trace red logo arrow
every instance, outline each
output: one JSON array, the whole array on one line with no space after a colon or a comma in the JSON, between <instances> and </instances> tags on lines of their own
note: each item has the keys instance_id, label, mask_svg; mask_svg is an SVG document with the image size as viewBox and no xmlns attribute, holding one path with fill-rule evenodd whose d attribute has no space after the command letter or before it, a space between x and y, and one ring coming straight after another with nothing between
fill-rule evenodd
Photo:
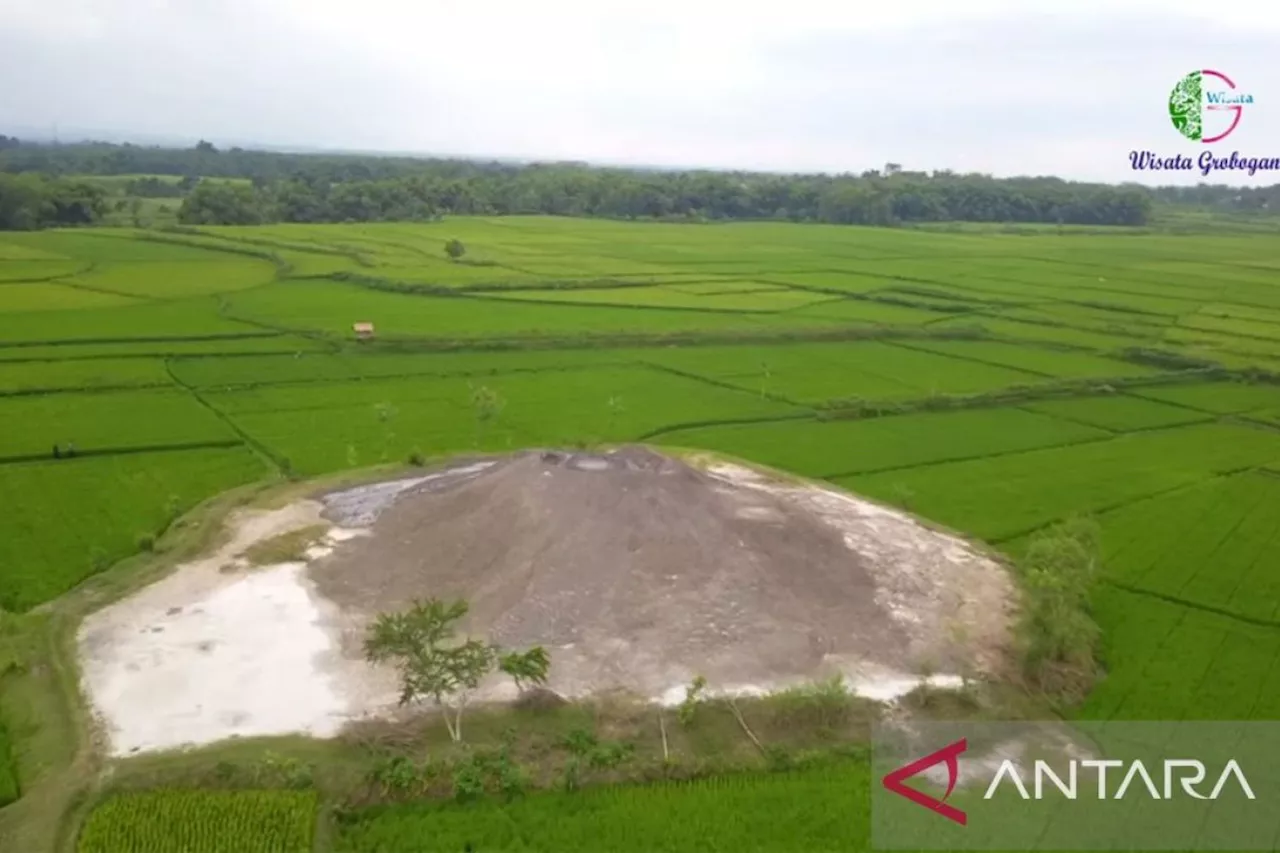
<instances>
[{"instance_id":1,"label":"red logo arrow","mask_svg":"<svg viewBox=\"0 0 1280 853\"><path fill-rule=\"evenodd\" d=\"M886 775L882 781L883 786L888 790L929 809L961 825L967 825L966 813L945 803L957 784L959 775L958 756L967 749L967 740L963 738ZM941 762L946 762L949 778L948 786L942 799L937 799L903 784L905 780Z\"/></svg>"}]
</instances>

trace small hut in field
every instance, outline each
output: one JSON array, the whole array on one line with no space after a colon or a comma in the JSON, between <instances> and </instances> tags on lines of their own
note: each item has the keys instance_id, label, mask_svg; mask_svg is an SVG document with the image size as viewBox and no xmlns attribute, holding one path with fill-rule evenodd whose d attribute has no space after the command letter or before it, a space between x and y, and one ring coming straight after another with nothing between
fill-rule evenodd
<instances>
[{"instance_id":1,"label":"small hut in field","mask_svg":"<svg viewBox=\"0 0 1280 853\"><path fill-rule=\"evenodd\" d=\"M375 329L373 324L369 322L358 322L353 324L353 330L358 340L363 341L372 340L375 336Z\"/></svg>"}]
</instances>

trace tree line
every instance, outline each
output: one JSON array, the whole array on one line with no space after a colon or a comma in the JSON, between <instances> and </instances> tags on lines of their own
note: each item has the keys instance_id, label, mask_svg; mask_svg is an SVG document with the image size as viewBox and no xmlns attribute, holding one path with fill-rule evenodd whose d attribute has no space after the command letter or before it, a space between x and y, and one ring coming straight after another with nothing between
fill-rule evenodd
<instances>
[{"instance_id":1,"label":"tree line","mask_svg":"<svg viewBox=\"0 0 1280 853\"><path fill-rule=\"evenodd\" d=\"M87 181L54 177L35 173L10 174L0 173L0 230L30 230L43 228L87 225L98 221L106 211L105 190Z\"/></svg>"},{"instance_id":2,"label":"tree line","mask_svg":"<svg viewBox=\"0 0 1280 853\"><path fill-rule=\"evenodd\" d=\"M829 175L597 168L578 163L511 163L364 155L298 154L218 148L205 141L187 150L95 143L56 145L21 143L9 138L0 151L0 172L45 175L50 182L67 175L157 175L182 177L179 185L152 178L136 178L130 185L133 195L184 197L178 218L186 224L257 224L275 222L329 222L430 219L445 214L507 215L528 214L707 221L748 219L876 225L953 221L1135 226L1149 223L1157 202L1236 210L1267 210L1272 198L1280 205L1280 187L1251 189L1215 187L1149 189L1132 185L1112 186L1041 177L999 179L984 175L905 171L895 164L858 174ZM200 178L241 178L249 183L203 182Z\"/></svg>"}]
</instances>

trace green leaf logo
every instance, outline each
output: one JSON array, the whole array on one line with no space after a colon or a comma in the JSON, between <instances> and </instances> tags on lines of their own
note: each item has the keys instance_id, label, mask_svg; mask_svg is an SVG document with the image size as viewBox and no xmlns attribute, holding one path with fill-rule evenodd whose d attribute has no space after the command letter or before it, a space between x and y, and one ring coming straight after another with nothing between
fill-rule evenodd
<instances>
[{"instance_id":1,"label":"green leaf logo","mask_svg":"<svg viewBox=\"0 0 1280 853\"><path fill-rule=\"evenodd\" d=\"M1202 137L1202 71L1193 71L1180 80L1175 86L1170 94L1168 105L1171 120L1175 128L1185 137L1194 141L1200 141Z\"/></svg>"}]
</instances>

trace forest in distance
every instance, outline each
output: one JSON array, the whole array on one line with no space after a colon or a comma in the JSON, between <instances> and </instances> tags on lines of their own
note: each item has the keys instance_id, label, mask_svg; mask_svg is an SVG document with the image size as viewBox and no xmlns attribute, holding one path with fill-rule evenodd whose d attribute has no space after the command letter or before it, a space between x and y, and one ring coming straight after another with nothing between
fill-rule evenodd
<instances>
[{"instance_id":1,"label":"forest in distance","mask_svg":"<svg viewBox=\"0 0 1280 853\"><path fill-rule=\"evenodd\" d=\"M1211 185L1153 188L1082 183L1050 177L995 178L988 175L909 171L894 163L856 175L794 174L606 168L577 163L508 163L370 155L296 154L219 148L206 141L185 149L88 142L72 144L31 143L0 135L0 230L20 230L98 223L109 204L93 177L132 176L130 195L172 199L180 223L188 225L248 225L272 223L422 221L442 215L549 215L689 221L764 220L888 226L932 222L1028 223L1105 226L1149 225L1159 205L1239 214L1267 213L1280 201L1280 186L1246 189Z\"/></svg>"}]
</instances>

